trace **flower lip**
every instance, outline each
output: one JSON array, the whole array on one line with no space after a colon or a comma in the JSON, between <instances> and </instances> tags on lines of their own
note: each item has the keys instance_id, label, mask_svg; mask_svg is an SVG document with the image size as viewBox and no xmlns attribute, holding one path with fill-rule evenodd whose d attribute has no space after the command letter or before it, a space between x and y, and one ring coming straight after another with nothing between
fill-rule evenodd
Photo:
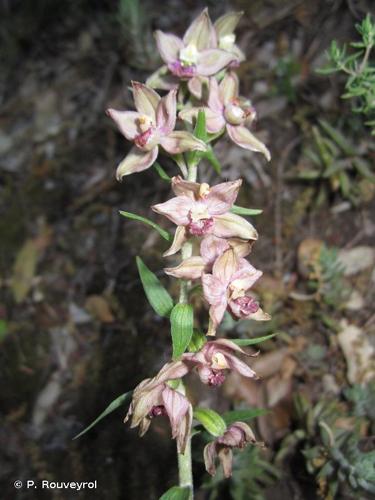
<instances>
[{"instance_id":1,"label":"flower lip","mask_svg":"<svg viewBox=\"0 0 375 500\"><path fill-rule=\"evenodd\" d=\"M150 142L154 134L154 130L152 126L134 138L134 142L135 144L138 148L148 150L147 146Z\"/></svg>"},{"instance_id":2,"label":"flower lip","mask_svg":"<svg viewBox=\"0 0 375 500\"><path fill-rule=\"evenodd\" d=\"M208 380L208 385L211 386L220 386L224 383L225 379L225 373L222 371L216 371L212 370L212 373L209 375Z\"/></svg>"},{"instance_id":3,"label":"flower lip","mask_svg":"<svg viewBox=\"0 0 375 500\"><path fill-rule=\"evenodd\" d=\"M194 64L187 65L182 62L178 60L172 63L168 64L168 68L171 72L174 75L180 78L184 78L188 79L193 77L195 76L197 72L196 65Z\"/></svg>"},{"instance_id":4,"label":"flower lip","mask_svg":"<svg viewBox=\"0 0 375 500\"><path fill-rule=\"evenodd\" d=\"M239 106L237 102L234 101L225 106L224 115L224 116L227 121L228 122L233 125L238 125L243 124L246 118L246 113L243 108Z\"/></svg>"},{"instance_id":5,"label":"flower lip","mask_svg":"<svg viewBox=\"0 0 375 500\"><path fill-rule=\"evenodd\" d=\"M212 228L214 224L214 220L212 217L202 218L195 218L190 210L188 215L189 219L188 230L191 235L196 236L202 236L208 233Z\"/></svg>"},{"instance_id":6,"label":"flower lip","mask_svg":"<svg viewBox=\"0 0 375 500\"><path fill-rule=\"evenodd\" d=\"M167 412L164 405L155 405L157 406L153 406L148 415L149 417L150 418L154 418L160 416L167 416Z\"/></svg>"},{"instance_id":7,"label":"flower lip","mask_svg":"<svg viewBox=\"0 0 375 500\"><path fill-rule=\"evenodd\" d=\"M239 297L234 300L235 304L239 307L239 311L241 315L248 316L249 314L253 314L257 312L259 309L259 303L256 301L251 297L247 296L242 296L244 297Z\"/></svg>"}]
</instances>

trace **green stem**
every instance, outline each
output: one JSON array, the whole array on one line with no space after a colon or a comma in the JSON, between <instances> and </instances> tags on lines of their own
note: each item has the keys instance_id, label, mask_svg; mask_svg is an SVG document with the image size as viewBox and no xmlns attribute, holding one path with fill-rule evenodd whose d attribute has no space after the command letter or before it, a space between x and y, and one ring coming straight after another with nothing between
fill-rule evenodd
<instances>
[{"instance_id":1,"label":"green stem","mask_svg":"<svg viewBox=\"0 0 375 500\"><path fill-rule=\"evenodd\" d=\"M192 466L191 445L191 436L189 436L186 446L184 454L178 453L179 486L184 487L189 487L190 491L189 500L193 500L194 493L193 484ZM190 282L185 280L181 280L179 303L188 303L188 293L190 286ZM192 242L188 241L184 243L181 251L182 261L192 256L193 250ZM187 180L194 182L197 180L197 168L198 164L194 162L188 166ZM179 388L180 392L185 393L185 387L181 379Z\"/></svg>"}]
</instances>

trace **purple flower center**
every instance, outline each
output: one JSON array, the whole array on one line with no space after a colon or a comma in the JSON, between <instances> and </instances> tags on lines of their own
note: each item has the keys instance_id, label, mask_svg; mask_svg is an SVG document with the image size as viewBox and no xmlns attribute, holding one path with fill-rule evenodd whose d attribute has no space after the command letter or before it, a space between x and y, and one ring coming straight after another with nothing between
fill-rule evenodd
<instances>
[{"instance_id":1,"label":"purple flower center","mask_svg":"<svg viewBox=\"0 0 375 500\"><path fill-rule=\"evenodd\" d=\"M166 410L164 406L165 405L156 405L158 406L153 406L148 415L150 418L154 418L160 416L166 416L167 414Z\"/></svg>"},{"instance_id":2,"label":"purple flower center","mask_svg":"<svg viewBox=\"0 0 375 500\"><path fill-rule=\"evenodd\" d=\"M259 304L253 298L246 296L242 297L240 297L234 300L237 306L238 305L240 309L240 313L244 315L244 316L248 316L250 314L255 313L257 312L259 308Z\"/></svg>"},{"instance_id":3,"label":"purple flower center","mask_svg":"<svg viewBox=\"0 0 375 500\"><path fill-rule=\"evenodd\" d=\"M188 217L190 221L188 225L188 229L191 235L196 236L201 236L208 233L211 228L212 228L214 224L214 220L212 217L193 220L193 219L190 212Z\"/></svg>"},{"instance_id":4,"label":"purple flower center","mask_svg":"<svg viewBox=\"0 0 375 500\"><path fill-rule=\"evenodd\" d=\"M138 135L134 138L134 143L140 148L144 148L150 139L153 133L153 130L151 126L150 128Z\"/></svg>"},{"instance_id":5,"label":"purple flower center","mask_svg":"<svg viewBox=\"0 0 375 500\"><path fill-rule=\"evenodd\" d=\"M182 62L178 60L171 63L167 66L171 72L171 73L180 78L192 78L196 73L196 67L194 64L188 65L182 63Z\"/></svg>"},{"instance_id":6,"label":"purple flower center","mask_svg":"<svg viewBox=\"0 0 375 500\"><path fill-rule=\"evenodd\" d=\"M208 381L208 385L213 386L218 386L222 385L225 380L225 375L223 371L212 371L212 374L209 376Z\"/></svg>"}]
</instances>

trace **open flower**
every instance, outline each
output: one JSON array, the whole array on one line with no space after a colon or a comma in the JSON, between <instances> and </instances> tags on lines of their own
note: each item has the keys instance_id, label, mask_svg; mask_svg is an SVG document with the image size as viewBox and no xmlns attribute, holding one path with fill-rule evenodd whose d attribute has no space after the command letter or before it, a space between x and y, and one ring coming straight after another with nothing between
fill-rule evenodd
<instances>
[{"instance_id":1,"label":"open flower","mask_svg":"<svg viewBox=\"0 0 375 500\"><path fill-rule=\"evenodd\" d=\"M225 377L227 370L237 371L240 375L251 378L258 378L255 372L245 363L236 357L234 353L249 355L232 341L225 339L218 339L218 340L207 342L197 353L185 353L182 357L183 361L196 366L199 377L203 383L212 386L219 386L225 381Z\"/></svg>"},{"instance_id":2,"label":"open flower","mask_svg":"<svg viewBox=\"0 0 375 500\"><path fill-rule=\"evenodd\" d=\"M200 279L203 272L210 273L215 260L227 250L231 248L234 250L239 257L245 257L250 253L252 245L254 241L250 241L237 238L228 238L230 239L219 238L213 235L208 235L202 239L200 246L200 255L190 257L184 260L177 266L173 268L165 268L164 270L167 275L189 280Z\"/></svg>"},{"instance_id":3,"label":"open flower","mask_svg":"<svg viewBox=\"0 0 375 500\"><path fill-rule=\"evenodd\" d=\"M262 311L257 302L247 292L260 277L263 273L256 269L245 259L238 257L233 249L229 249L222 254L215 262L212 270L212 274L202 274L202 282L204 295L210 306L209 312L210 316L210 326L207 335L215 335L217 327L222 320L226 309L236 318L247 319L252 319L260 321L269 320L270 316Z\"/></svg>"},{"instance_id":4,"label":"open flower","mask_svg":"<svg viewBox=\"0 0 375 500\"><path fill-rule=\"evenodd\" d=\"M176 90L171 90L163 99L152 89L138 82L132 82L135 105L137 111L118 111L108 108L107 113L117 124L122 134L129 140L134 142L134 146L126 157L117 168L116 177L119 181L124 176L147 169L154 163L158 155L160 144L169 154L176 154L191 150L205 151L206 147L204 143L186 131L175 131L176 117Z\"/></svg>"},{"instance_id":5,"label":"open flower","mask_svg":"<svg viewBox=\"0 0 375 500\"><path fill-rule=\"evenodd\" d=\"M238 64L246 59L245 55L239 47L235 44L236 37L234 31L244 12L230 12L218 18L215 22L214 27L216 32L218 43L218 47L221 49L231 53L235 58L230 65L230 67L234 67L240 65Z\"/></svg>"},{"instance_id":6,"label":"open flower","mask_svg":"<svg viewBox=\"0 0 375 500\"><path fill-rule=\"evenodd\" d=\"M250 101L239 96L239 86L238 77L233 72L229 72L224 77L220 85L215 78L210 78L209 85L209 95L207 105L204 109L206 118L206 125L208 132L216 134L225 128L231 140L242 148L257 152L261 152L269 162L271 157L270 153L266 146L253 135L245 125L252 123L256 117L256 113ZM190 108L180 112L179 117L189 122L196 118L201 108Z\"/></svg>"},{"instance_id":7,"label":"open flower","mask_svg":"<svg viewBox=\"0 0 375 500\"><path fill-rule=\"evenodd\" d=\"M170 89L178 85L180 80L188 80L188 85L193 94L196 93L195 87L200 87L199 79L216 74L237 58L235 55L228 51L217 48L217 38L215 29L210 19L207 8L192 22L182 39L172 34L167 34L160 31L156 31L155 36L159 52L166 65L159 69L147 80L147 84L156 88Z\"/></svg>"},{"instance_id":8,"label":"open flower","mask_svg":"<svg viewBox=\"0 0 375 500\"><path fill-rule=\"evenodd\" d=\"M218 457L223 468L224 476L227 478L231 476L232 472L233 448L243 449L248 443L257 444L256 439L253 432L249 426L243 422L235 422L230 425L224 434L205 446L204 451L204 460L206 469L209 474L213 476L216 474L216 467L215 462L217 457Z\"/></svg>"},{"instance_id":9,"label":"open flower","mask_svg":"<svg viewBox=\"0 0 375 500\"><path fill-rule=\"evenodd\" d=\"M188 369L185 363L178 361L165 364L156 377L142 381L135 389L130 407L124 421L126 421L132 416L131 428L139 426L139 432L142 437L147 431L153 418L164 415L169 417L172 433L172 438L176 438L179 452L184 453L191 426L192 418L192 409L189 400L181 393L173 389L166 383L167 381L180 378L187 374Z\"/></svg>"},{"instance_id":10,"label":"open flower","mask_svg":"<svg viewBox=\"0 0 375 500\"><path fill-rule=\"evenodd\" d=\"M229 212L234 203L241 185L242 180L222 183L212 187L205 183L200 184L195 182L185 181L178 176L172 179L172 188L176 196L164 203L155 205L151 208L156 212L165 216L179 227L179 231L176 236L171 248L163 255L171 255L179 250L188 236L202 236L210 234L223 238L240 238L246 240L256 240L258 236L254 227L242 217Z\"/></svg>"}]
</instances>

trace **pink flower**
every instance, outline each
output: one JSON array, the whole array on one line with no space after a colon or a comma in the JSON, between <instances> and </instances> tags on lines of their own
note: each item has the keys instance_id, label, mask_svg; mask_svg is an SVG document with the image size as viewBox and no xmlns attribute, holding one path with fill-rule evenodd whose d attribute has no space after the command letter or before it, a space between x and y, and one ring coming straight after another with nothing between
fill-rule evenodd
<instances>
[{"instance_id":1,"label":"pink flower","mask_svg":"<svg viewBox=\"0 0 375 500\"><path fill-rule=\"evenodd\" d=\"M215 134L220 132L225 128L231 140L241 147L253 151L263 153L267 160L269 161L271 157L270 153L264 144L255 137L245 125L253 122L256 116L255 110L249 101L239 96L239 85L238 78L233 72L228 72L219 85L215 78L210 78L209 85L209 89L208 106L204 108L206 119L206 124L208 132ZM197 116L200 108L192 108L183 110L179 113L179 117L191 123L193 119Z\"/></svg>"},{"instance_id":2,"label":"pink flower","mask_svg":"<svg viewBox=\"0 0 375 500\"><path fill-rule=\"evenodd\" d=\"M233 248L236 253L239 257L244 257L250 253L253 242L249 242L248 240L242 240L238 238L231 238L227 239L219 238L213 235L208 235L202 239L200 247L200 255L191 257L184 260L177 266L173 268L165 268L164 270L166 274L179 278L190 280L198 279L201 278L202 272L210 273L212 269L212 266L217 258L228 249Z\"/></svg>"},{"instance_id":3,"label":"pink flower","mask_svg":"<svg viewBox=\"0 0 375 500\"><path fill-rule=\"evenodd\" d=\"M167 385L167 381L180 378L187 374L188 369L185 363L178 361L165 364L156 377L142 381L135 389L130 407L124 421L126 421L132 416L131 429L139 425L140 431L140 436L143 436L147 431L153 418L160 416L168 416L171 426L172 434L172 438L176 438L179 452L184 453L191 426L192 418L192 408L190 403L184 395Z\"/></svg>"},{"instance_id":4,"label":"pink flower","mask_svg":"<svg viewBox=\"0 0 375 500\"><path fill-rule=\"evenodd\" d=\"M263 447L263 443L257 443L253 432L249 426L243 422L233 422L224 434L205 446L204 451L204 456L205 466L208 473L213 476L216 474L216 467L215 462L217 457L218 457L223 468L224 476L227 478L232 475L232 466L233 454L232 449L235 448L243 449L248 443L255 444L259 444Z\"/></svg>"},{"instance_id":5,"label":"pink flower","mask_svg":"<svg viewBox=\"0 0 375 500\"><path fill-rule=\"evenodd\" d=\"M241 217L229 212L234 203L241 185L241 180L230 182L222 183L212 187L205 183L200 184L195 182L185 181L177 176L172 179L172 188L176 196L166 202L152 207L155 212L165 216L178 226L179 231L171 248L163 255L170 255L180 249L187 237L192 236L202 236L210 234L223 238L240 238L246 240L257 240L257 232L251 224Z\"/></svg>"},{"instance_id":6,"label":"pink flower","mask_svg":"<svg viewBox=\"0 0 375 500\"><path fill-rule=\"evenodd\" d=\"M137 111L118 111L108 108L107 113L117 124L119 129L126 139L133 141L135 145L124 160L119 165L116 172L117 179L121 180L123 176L142 171L150 167L155 161L158 155L160 144L170 155L192 150L206 151L206 145L186 131L175 131L176 117L176 90L170 91L163 99L152 89L143 84L136 82L132 82L135 105Z\"/></svg>"},{"instance_id":7,"label":"pink flower","mask_svg":"<svg viewBox=\"0 0 375 500\"><path fill-rule=\"evenodd\" d=\"M160 31L156 31L155 36L159 52L166 65L159 69L147 80L147 84L156 88L170 89L176 87L180 80L188 80L188 85L190 90L194 95L196 86L200 86L199 79L216 74L237 58L235 55L229 51L224 50L217 48L217 38L215 29L210 19L207 8L192 22L182 39L172 34L167 34Z\"/></svg>"},{"instance_id":8,"label":"pink flower","mask_svg":"<svg viewBox=\"0 0 375 500\"><path fill-rule=\"evenodd\" d=\"M227 370L233 370L245 377L254 378L258 378L255 372L245 363L237 358L233 353L238 353L247 355L243 350L232 341L225 339L217 339L219 340L207 342L197 353L186 353L182 356L182 360L197 367L197 371L201 381L205 384L213 386L220 386L225 380L225 375Z\"/></svg>"},{"instance_id":9,"label":"pink flower","mask_svg":"<svg viewBox=\"0 0 375 500\"><path fill-rule=\"evenodd\" d=\"M226 309L236 318L247 319L252 319L260 321L269 320L270 316L261 310L258 303L250 296L246 293L260 277L262 272L254 268L247 260L238 257L233 249L229 249L222 254L215 262L212 270L212 274L202 274L202 282L204 295L207 301L210 305L210 324L208 335L215 335L218 326L222 320Z\"/></svg>"}]
</instances>

